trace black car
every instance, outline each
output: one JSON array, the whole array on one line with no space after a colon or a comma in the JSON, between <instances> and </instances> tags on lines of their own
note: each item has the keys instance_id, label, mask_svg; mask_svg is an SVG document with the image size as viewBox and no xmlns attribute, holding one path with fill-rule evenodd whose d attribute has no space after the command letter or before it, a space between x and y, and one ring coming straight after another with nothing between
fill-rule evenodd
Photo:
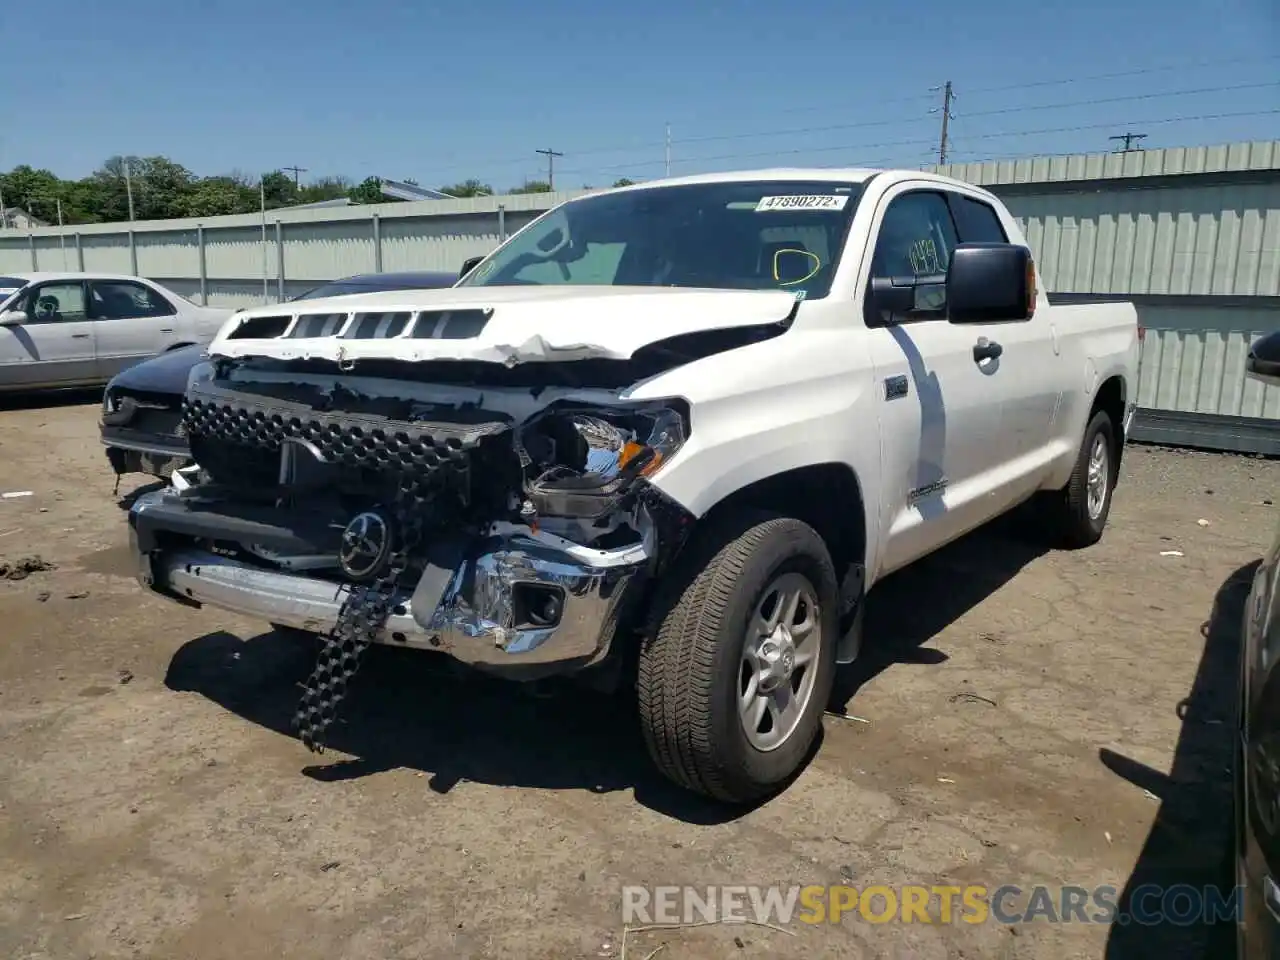
<instances>
[{"instance_id":1,"label":"black car","mask_svg":"<svg viewBox=\"0 0 1280 960\"><path fill-rule=\"evenodd\" d=\"M1237 927L1239 960L1280 956L1280 733L1280 561L1280 531L1255 573L1243 616L1235 772L1236 822L1236 881L1242 888L1243 906ZM1280 331L1254 342L1246 362L1249 377L1274 385L1280 385Z\"/></svg>"},{"instance_id":2,"label":"black car","mask_svg":"<svg viewBox=\"0 0 1280 960\"><path fill-rule=\"evenodd\" d=\"M182 428L181 408L190 370L206 353L203 345L179 348L149 359L119 373L107 385L104 396L100 437L116 476L127 473L142 473L167 478L173 470L191 463L188 447ZM451 286L459 279L456 273L436 271L419 271L357 275L321 284L292 300L315 299L391 290L444 288Z\"/></svg>"}]
</instances>

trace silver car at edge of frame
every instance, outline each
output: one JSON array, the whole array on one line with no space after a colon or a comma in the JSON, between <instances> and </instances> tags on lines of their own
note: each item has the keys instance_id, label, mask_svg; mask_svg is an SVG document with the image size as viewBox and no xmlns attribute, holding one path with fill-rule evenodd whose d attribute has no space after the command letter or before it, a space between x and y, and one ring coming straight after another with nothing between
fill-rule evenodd
<instances>
[{"instance_id":1,"label":"silver car at edge of frame","mask_svg":"<svg viewBox=\"0 0 1280 960\"><path fill-rule=\"evenodd\" d=\"M0 391L8 392L93 386L104 384L119 372L157 354L180 347L207 344L233 310L200 306L162 285L143 277L93 272L31 272L0 275Z\"/></svg>"}]
</instances>

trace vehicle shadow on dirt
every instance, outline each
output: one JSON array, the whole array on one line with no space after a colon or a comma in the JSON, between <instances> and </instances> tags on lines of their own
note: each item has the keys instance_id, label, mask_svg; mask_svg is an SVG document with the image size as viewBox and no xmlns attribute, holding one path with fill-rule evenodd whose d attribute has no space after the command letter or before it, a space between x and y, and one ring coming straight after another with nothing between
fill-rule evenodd
<instances>
[{"instance_id":1,"label":"vehicle shadow on dirt","mask_svg":"<svg viewBox=\"0 0 1280 960\"><path fill-rule=\"evenodd\" d=\"M1206 642L1190 692L1175 708L1182 723L1171 769L1167 775L1105 748L1100 751L1100 761L1116 775L1160 798L1160 807L1134 869L1119 897L1118 912L1122 917L1133 911L1150 916L1160 910L1163 893L1176 885L1187 885L1199 892L1215 886L1227 903L1235 885L1232 828L1234 803L1231 773L1242 617L1251 582L1258 565L1256 561L1238 570L1219 587L1209 619L1200 628ZM1129 960L1157 956L1227 960L1235 955L1235 924L1228 919L1217 923L1189 925L1166 921L1155 924L1124 922L1112 924L1105 955L1110 960ZM1170 906L1174 912L1188 910L1185 896Z\"/></svg>"},{"instance_id":2,"label":"vehicle shadow on dirt","mask_svg":"<svg viewBox=\"0 0 1280 960\"><path fill-rule=\"evenodd\" d=\"M868 598L862 650L854 662L839 669L828 710L845 715L858 691L878 675L896 664L942 664L948 659L946 653L923 645L1013 579L1025 566L1050 551L1034 508L1029 505L998 518L974 532L882 580Z\"/></svg>"},{"instance_id":3,"label":"vehicle shadow on dirt","mask_svg":"<svg viewBox=\"0 0 1280 960\"><path fill-rule=\"evenodd\" d=\"M32 410L36 409L65 407L92 404L101 405L103 401L104 387L95 388L65 388L24 393L0 393L0 411Z\"/></svg>"},{"instance_id":4,"label":"vehicle shadow on dirt","mask_svg":"<svg viewBox=\"0 0 1280 960\"><path fill-rule=\"evenodd\" d=\"M428 653L377 647L369 652L329 733L328 746L358 759L329 761L320 756L303 773L319 780L348 779L404 766L430 773L432 789L445 793L461 780L502 785L601 792L634 789L637 801L663 814L691 823L718 824L742 816L747 810L707 801L675 787L653 769L646 753L632 701L624 695L610 696L569 685L549 696L533 696L520 685L452 669L447 661ZM994 523L886 582L868 611L869 641L860 660L841 671L839 695L844 703L870 678L896 663L941 663L946 656L920 647L948 624L1004 584L1045 549L1010 533L1009 520ZM167 671L166 684L172 690L196 692L253 722L293 738L292 715L317 649L308 640L269 632L246 640L220 631L192 640L177 651Z\"/></svg>"}]
</instances>

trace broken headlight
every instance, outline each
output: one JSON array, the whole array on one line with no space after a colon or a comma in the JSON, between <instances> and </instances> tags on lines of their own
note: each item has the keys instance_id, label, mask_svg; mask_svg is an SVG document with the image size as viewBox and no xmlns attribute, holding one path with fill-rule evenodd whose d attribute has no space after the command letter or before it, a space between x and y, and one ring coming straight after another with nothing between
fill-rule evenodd
<instances>
[{"instance_id":1,"label":"broken headlight","mask_svg":"<svg viewBox=\"0 0 1280 960\"><path fill-rule=\"evenodd\" d=\"M551 409L524 427L521 437L522 458L526 461L525 493L535 513L560 517L597 518L618 507L622 498L632 490L638 480L652 476L681 448L688 434L688 414L672 405L641 407Z\"/></svg>"}]
</instances>

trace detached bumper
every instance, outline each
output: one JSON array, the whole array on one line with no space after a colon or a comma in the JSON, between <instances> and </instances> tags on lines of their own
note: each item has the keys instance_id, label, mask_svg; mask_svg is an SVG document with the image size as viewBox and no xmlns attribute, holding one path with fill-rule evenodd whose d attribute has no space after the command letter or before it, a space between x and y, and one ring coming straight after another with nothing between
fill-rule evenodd
<instances>
[{"instance_id":1,"label":"detached bumper","mask_svg":"<svg viewBox=\"0 0 1280 960\"><path fill-rule=\"evenodd\" d=\"M427 566L415 588L401 590L377 643L434 651L483 670L525 679L570 672L600 661L608 653L619 623L630 611L650 563L650 549L642 543L603 552L542 535L518 533L432 545ZM209 605L284 626L325 634L335 623L350 586L330 579L273 569L214 553L199 546L205 538L231 543L252 530L253 542L274 548L299 547L307 532L295 533L292 545L253 521L219 523L215 517L193 511L163 491L140 499L129 512L130 537L139 581L153 591L189 605Z\"/></svg>"},{"instance_id":2,"label":"detached bumper","mask_svg":"<svg viewBox=\"0 0 1280 960\"><path fill-rule=\"evenodd\" d=\"M116 474L139 473L165 478L169 477L173 471L192 462L189 450L184 439L176 436L120 427L104 426L101 431L101 441L106 449L106 456Z\"/></svg>"}]
</instances>

